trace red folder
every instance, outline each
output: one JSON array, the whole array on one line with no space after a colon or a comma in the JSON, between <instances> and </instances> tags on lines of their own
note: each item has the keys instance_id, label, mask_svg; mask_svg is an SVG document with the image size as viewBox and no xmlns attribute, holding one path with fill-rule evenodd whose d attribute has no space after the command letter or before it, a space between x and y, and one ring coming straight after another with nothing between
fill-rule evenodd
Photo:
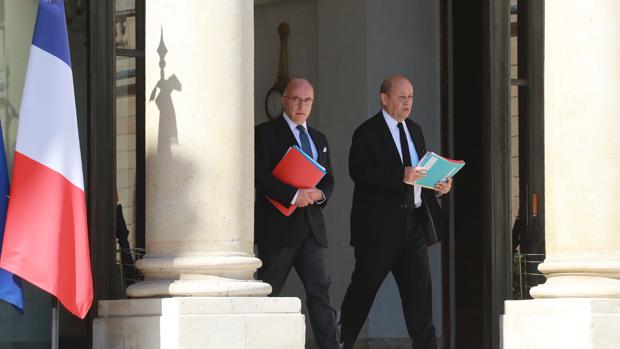
<instances>
[{"instance_id":1,"label":"red folder","mask_svg":"<svg viewBox=\"0 0 620 349\"><path fill-rule=\"evenodd\" d=\"M323 177L326 173L326 169L307 155L297 146L291 146L283 157L273 170L272 175L279 180L294 187L299 189L306 188L313 188ZM268 197L267 198L280 212L286 216L290 216L297 206L293 204L288 207Z\"/></svg>"}]
</instances>

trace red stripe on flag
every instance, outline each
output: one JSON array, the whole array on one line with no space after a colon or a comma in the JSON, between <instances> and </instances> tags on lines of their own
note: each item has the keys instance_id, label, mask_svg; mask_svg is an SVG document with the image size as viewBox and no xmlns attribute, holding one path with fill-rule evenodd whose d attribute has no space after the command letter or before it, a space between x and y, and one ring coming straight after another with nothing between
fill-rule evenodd
<instances>
[{"instance_id":1,"label":"red stripe on flag","mask_svg":"<svg viewBox=\"0 0 620 349\"><path fill-rule=\"evenodd\" d=\"M4 268L57 297L62 304L71 312L81 318L85 317L92 303L93 294L84 191L75 186L60 174L24 155L16 151L14 159L14 167L4 240L0 265Z\"/></svg>"}]
</instances>

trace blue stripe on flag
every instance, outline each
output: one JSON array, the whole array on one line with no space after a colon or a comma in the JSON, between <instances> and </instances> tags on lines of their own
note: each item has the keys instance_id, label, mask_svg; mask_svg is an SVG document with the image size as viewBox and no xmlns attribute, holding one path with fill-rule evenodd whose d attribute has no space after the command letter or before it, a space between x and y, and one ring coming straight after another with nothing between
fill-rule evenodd
<instances>
[{"instance_id":1,"label":"blue stripe on flag","mask_svg":"<svg viewBox=\"0 0 620 349\"><path fill-rule=\"evenodd\" d=\"M21 278L12 274L5 270L0 268L0 299L12 304L19 313L23 315L23 295ZM0 126L0 254L2 250L2 245L6 220L9 191L9 183L4 143L1 123Z\"/></svg>"},{"instance_id":2,"label":"blue stripe on flag","mask_svg":"<svg viewBox=\"0 0 620 349\"><path fill-rule=\"evenodd\" d=\"M65 15L64 14L64 1L60 0L39 0L38 12L32 42L32 44L55 56L71 66Z\"/></svg>"}]
</instances>

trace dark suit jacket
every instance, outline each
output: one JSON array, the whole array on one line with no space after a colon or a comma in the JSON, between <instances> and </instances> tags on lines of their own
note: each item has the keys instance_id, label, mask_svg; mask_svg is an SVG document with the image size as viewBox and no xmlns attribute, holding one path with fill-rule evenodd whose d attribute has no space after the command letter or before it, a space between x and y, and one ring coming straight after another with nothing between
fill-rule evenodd
<instances>
[{"instance_id":1,"label":"dark suit jacket","mask_svg":"<svg viewBox=\"0 0 620 349\"><path fill-rule=\"evenodd\" d=\"M406 214L417 214L428 244L436 243L444 233L441 224L441 213L433 190L422 188L422 206L414 211L408 211L400 207L405 202L403 181L404 173L404 167L391 134L381 112L379 112L359 126L354 132L349 157L349 168L351 177L355 183L351 216L351 245L357 247L369 246L380 241L394 241L405 229ZM427 152L421 127L407 118L405 122L412 137L418 154L420 158Z\"/></svg>"},{"instance_id":2,"label":"dark suit jacket","mask_svg":"<svg viewBox=\"0 0 620 349\"><path fill-rule=\"evenodd\" d=\"M289 246L301 243L307 235L308 230L311 230L319 245L327 248L326 228L321 210L326 204L332 194L334 185L334 179L330 161L329 149L326 137L314 128L308 127L309 133L316 147L318 155L318 163L327 168L327 173L316 187L324 192L326 201L321 204L315 204L302 208L298 208L287 218L266 199L266 195L288 207L298 188L293 187L278 180L271 173L273 169L292 145L298 145L294 136L285 119L281 116L279 118L255 126L255 187L256 191L255 212L255 241L256 245L281 246Z\"/></svg>"}]
</instances>

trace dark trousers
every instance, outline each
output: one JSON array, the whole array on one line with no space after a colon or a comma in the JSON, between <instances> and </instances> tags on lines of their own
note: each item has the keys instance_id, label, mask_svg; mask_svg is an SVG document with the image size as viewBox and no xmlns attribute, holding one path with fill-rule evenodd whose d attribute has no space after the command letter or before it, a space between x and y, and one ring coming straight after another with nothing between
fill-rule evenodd
<instances>
[{"instance_id":1,"label":"dark trousers","mask_svg":"<svg viewBox=\"0 0 620 349\"><path fill-rule=\"evenodd\" d=\"M352 348L367 318L376 294L388 273L392 272L399 290L404 315L408 332L413 343L413 348L418 349L437 348L435 330L432 320L432 295L429 265L426 243L416 221L408 217L405 231L397 241L382 241L372 246L355 247L355 268L341 308L341 339L344 343L344 349Z\"/></svg>"},{"instance_id":2,"label":"dark trousers","mask_svg":"<svg viewBox=\"0 0 620 349\"><path fill-rule=\"evenodd\" d=\"M313 332L317 342L322 349L338 349L337 331L335 310L330 305L329 293L330 279L327 273L325 258L325 248L317 244L313 236L309 235L299 246L286 246L280 247L258 246L258 253L263 263L262 267L258 270L258 279L269 283L272 287L273 291L270 296L279 296L283 286L292 267L294 267L304 286L306 294L306 303Z\"/></svg>"},{"instance_id":3,"label":"dark trousers","mask_svg":"<svg viewBox=\"0 0 620 349\"><path fill-rule=\"evenodd\" d=\"M135 266L133 255L132 255L128 238L129 232L125 221L121 204L117 204L116 237L121 250L121 260L123 276L125 282L125 286L128 286L140 281L140 275L138 270Z\"/></svg>"}]
</instances>

